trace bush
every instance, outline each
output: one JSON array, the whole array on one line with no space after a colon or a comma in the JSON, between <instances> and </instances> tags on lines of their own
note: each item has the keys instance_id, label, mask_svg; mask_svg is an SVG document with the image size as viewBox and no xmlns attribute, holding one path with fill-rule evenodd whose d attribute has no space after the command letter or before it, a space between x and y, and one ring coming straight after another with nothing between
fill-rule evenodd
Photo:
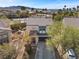
<instances>
[{"instance_id":1,"label":"bush","mask_svg":"<svg viewBox=\"0 0 79 59\"><path fill-rule=\"evenodd\" d=\"M3 59L15 59L15 55L17 54L15 54L16 52L16 51L14 47L10 46L7 44L3 45L0 45L0 58Z\"/></svg>"},{"instance_id":2,"label":"bush","mask_svg":"<svg viewBox=\"0 0 79 59\"><path fill-rule=\"evenodd\" d=\"M13 24L10 26L12 30L21 30L26 27L26 23L16 23L18 24Z\"/></svg>"}]
</instances>

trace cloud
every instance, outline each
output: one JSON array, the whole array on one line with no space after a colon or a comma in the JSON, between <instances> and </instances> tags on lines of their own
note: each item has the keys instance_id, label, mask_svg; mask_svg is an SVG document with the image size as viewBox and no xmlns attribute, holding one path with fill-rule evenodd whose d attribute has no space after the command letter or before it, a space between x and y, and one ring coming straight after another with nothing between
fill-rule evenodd
<instances>
[{"instance_id":1,"label":"cloud","mask_svg":"<svg viewBox=\"0 0 79 59\"><path fill-rule=\"evenodd\" d=\"M17 0L0 0L0 3L4 3L13 2Z\"/></svg>"},{"instance_id":2,"label":"cloud","mask_svg":"<svg viewBox=\"0 0 79 59\"><path fill-rule=\"evenodd\" d=\"M14 4L16 1L17 0L0 0L0 7L10 6Z\"/></svg>"},{"instance_id":3,"label":"cloud","mask_svg":"<svg viewBox=\"0 0 79 59\"><path fill-rule=\"evenodd\" d=\"M60 4L62 3L56 4L51 4L53 3L49 4L46 4L41 6L41 5L38 7L43 8L43 7L51 9L52 7L54 9L63 8L65 4L67 7L68 8L73 7L77 7L75 6L79 5L79 3L75 2L76 3L64 3Z\"/></svg>"}]
</instances>

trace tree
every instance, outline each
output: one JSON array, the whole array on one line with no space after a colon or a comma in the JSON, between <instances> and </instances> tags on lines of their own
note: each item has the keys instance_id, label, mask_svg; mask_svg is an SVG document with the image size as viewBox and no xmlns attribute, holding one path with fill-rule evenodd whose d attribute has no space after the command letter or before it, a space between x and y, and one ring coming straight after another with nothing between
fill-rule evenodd
<instances>
[{"instance_id":1,"label":"tree","mask_svg":"<svg viewBox=\"0 0 79 59\"><path fill-rule=\"evenodd\" d=\"M23 40L27 42L27 43L30 42L31 42L31 37L30 37L28 32L26 30L23 34Z\"/></svg>"},{"instance_id":2,"label":"tree","mask_svg":"<svg viewBox=\"0 0 79 59\"><path fill-rule=\"evenodd\" d=\"M7 16L3 15L0 15L0 18L3 19L8 19Z\"/></svg>"},{"instance_id":3,"label":"tree","mask_svg":"<svg viewBox=\"0 0 79 59\"><path fill-rule=\"evenodd\" d=\"M22 6L21 5L21 10L26 10L26 7Z\"/></svg>"},{"instance_id":4,"label":"tree","mask_svg":"<svg viewBox=\"0 0 79 59\"><path fill-rule=\"evenodd\" d=\"M73 7L73 11L76 11L76 9L77 8Z\"/></svg>"},{"instance_id":5,"label":"tree","mask_svg":"<svg viewBox=\"0 0 79 59\"><path fill-rule=\"evenodd\" d=\"M58 15L54 16L54 21L62 21L63 19L63 15L56 14Z\"/></svg>"},{"instance_id":6,"label":"tree","mask_svg":"<svg viewBox=\"0 0 79 59\"><path fill-rule=\"evenodd\" d=\"M58 49L59 45L60 46L62 47L62 51L61 54L62 52L61 57L70 49L73 49L76 53L78 56L79 52L79 29L72 27L64 27L62 23L63 22L56 22L51 26L49 27L48 31L48 35L52 36L51 37L51 39L49 40L47 40L47 42L50 46L51 44L53 48L54 47Z\"/></svg>"},{"instance_id":7,"label":"tree","mask_svg":"<svg viewBox=\"0 0 79 59\"><path fill-rule=\"evenodd\" d=\"M59 9L57 13L53 13L52 15L52 19L55 21L62 21L64 16L63 10L61 9Z\"/></svg>"},{"instance_id":8,"label":"tree","mask_svg":"<svg viewBox=\"0 0 79 59\"><path fill-rule=\"evenodd\" d=\"M31 8L31 11L34 11L34 8Z\"/></svg>"},{"instance_id":9,"label":"tree","mask_svg":"<svg viewBox=\"0 0 79 59\"><path fill-rule=\"evenodd\" d=\"M64 8L66 8L66 5L64 5Z\"/></svg>"},{"instance_id":10,"label":"tree","mask_svg":"<svg viewBox=\"0 0 79 59\"><path fill-rule=\"evenodd\" d=\"M32 54L32 48L31 43L32 39L31 41L31 35L30 37L28 31L25 31L23 34L23 41L26 42L25 45L25 51L26 51L28 55Z\"/></svg>"},{"instance_id":11,"label":"tree","mask_svg":"<svg viewBox=\"0 0 79 59\"><path fill-rule=\"evenodd\" d=\"M17 40L17 41L18 47L16 51L17 51L17 55L16 59L25 59L23 58L28 59L29 59L29 51L31 53L30 49L29 49L31 46L31 39L28 32L26 31L19 31L14 34L13 35L13 39L18 39ZM19 40L19 44L18 42ZM17 47L17 46L16 45L16 47ZM15 40L15 41L16 41L16 40Z\"/></svg>"},{"instance_id":12,"label":"tree","mask_svg":"<svg viewBox=\"0 0 79 59\"><path fill-rule=\"evenodd\" d=\"M65 51L69 50L67 49L72 49L79 54L79 46L78 48L79 44L79 29L71 27L66 27L64 32L63 35L62 40L61 38L61 43L60 43Z\"/></svg>"},{"instance_id":13,"label":"tree","mask_svg":"<svg viewBox=\"0 0 79 59\"><path fill-rule=\"evenodd\" d=\"M3 59L15 59L16 57L16 51L14 47L12 46L7 45L9 44L3 44L5 45L0 45L0 58Z\"/></svg>"},{"instance_id":14,"label":"tree","mask_svg":"<svg viewBox=\"0 0 79 59\"><path fill-rule=\"evenodd\" d=\"M21 30L26 27L26 23L15 23L17 24L13 24L10 26L12 30L17 30L15 31L20 30Z\"/></svg>"},{"instance_id":15,"label":"tree","mask_svg":"<svg viewBox=\"0 0 79 59\"><path fill-rule=\"evenodd\" d=\"M23 12L21 12L20 17L23 17L21 18L25 17L29 17L29 12L27 11Z\"/></svg>"},{"instance_id":16,"label":"tree","mask_svg":"<svg viewBox=\"0 0 79 59\"><path fill-rule=\"evenodd\" d=\"M50 26L48 30L48 34L51 36L51 40L47 40L51 43L50 44L57 48L58 47L60 43L60 39L62 38L63 29L64 29L63 25L61 21L58 21L54 22L54 24Z\"/></svg>"},{"instance_id":17,"label":"tree","mask_svg":"<svg viewBox=\"0 0 79 59\"><path fill-rule=\"evenodd\" d=\"M66 7L68 6L64 5L63 11L66 11Z\"/></svg>"},{"instance_id":18,"label":"tree","mask_svg":"<svg viewBox=\"0 0 79 59\"><path fill-rule=\"evenodd\" d=\"M52 18L53 20L56 15L56 13L54 13L52 14Z\"/></svg>"},{"instance_id":19,"label":"tree","mask_svg":"<svg viewBox=\"0 0 79 59\"><path fill-rule=\"evenodd\" d=\"M78 13L76 12L74 12L73 15L74 17L78 17Z\"/></svg>"},{"instance_id":20,"label":"tree","mask_svg":"<svg viewBox=\"0 0 79 59\"><path fill-rule=\"evenodd\" d=\"M36 13L38 13L39 12L36 8Z\"/></svg>"},{"instance_id":21,"label":"tree","mask_svg":"<svg viewBox=\"0 0 79 59\"><path fill-rule=\"evenodd\" d=\"M59 9L58 11L58 15L59 13L61 15L63 11L61 10L63 9Z\"/></svg>"},{"instance_id":22,"label":"tree","mask_svg":"<svg viewBox=\"0 0 79 59\"><path fill-rule=\"evenodd\" d=\"M70 11L68 16L73 16L73 13L75 12Z\"/></svg>"},{"instance_id":23,"label":"tree","mask_svg":"<svg viewBox=\"0 0 79 59\"><path fill-rule=\"evenodd\" d=\"M21 12L18 10L16 12L17 17L20 17Z\"/></svg>"}]
</instances>

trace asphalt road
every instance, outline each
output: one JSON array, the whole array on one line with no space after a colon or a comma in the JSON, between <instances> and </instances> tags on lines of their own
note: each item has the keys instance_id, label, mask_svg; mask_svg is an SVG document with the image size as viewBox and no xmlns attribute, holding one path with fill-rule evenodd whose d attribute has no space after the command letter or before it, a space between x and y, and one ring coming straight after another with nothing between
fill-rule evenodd
<instances>
[{"instance_id":1,"label":"asphalt road","mask_svg":"<svg viewBox=\"0 0 79 59\"><path fill-rule=\"evenodd\" d=\"M38 43L37 49L35 57L35 59L55 59L55 53L52 47L46 45L45 42L42 42Z\"/></svg>"}]
</instances>

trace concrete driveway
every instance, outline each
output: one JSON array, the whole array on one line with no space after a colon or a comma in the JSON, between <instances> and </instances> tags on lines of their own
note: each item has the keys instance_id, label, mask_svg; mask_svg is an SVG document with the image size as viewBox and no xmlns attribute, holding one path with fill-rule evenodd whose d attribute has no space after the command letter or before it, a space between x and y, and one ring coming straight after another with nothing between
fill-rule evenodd
<instances>
[{"instance_id":1,"label":"concrete driveway","mask_svg":"<svg viewBox=\"0 0 79 59\"><path fill-rule=\"evenodd\" d=\"M46 45L45 42L39 42L37 47L36 56L35 54L35 59L55 59L55 53L52 47Z\"/></svg>"}]
</instances>

